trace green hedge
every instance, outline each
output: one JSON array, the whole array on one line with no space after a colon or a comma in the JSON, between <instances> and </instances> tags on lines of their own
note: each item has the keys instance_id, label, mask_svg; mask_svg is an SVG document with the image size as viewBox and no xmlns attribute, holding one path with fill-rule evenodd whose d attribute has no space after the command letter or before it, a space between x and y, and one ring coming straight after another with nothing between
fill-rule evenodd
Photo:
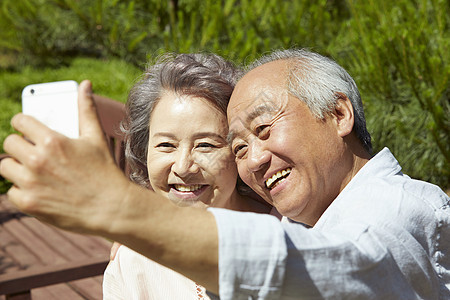
<instances>
[{"instance_id":1,"label":"green hedge","mask_svg":"<svg viewBox=\"0 0 450 300\"><path fill-rule=\"evenodd\" d=\"M0 101L10 101L12 108L2 110L2 118L18 108L17 98L27 76L36 81L53 81L52 71L61 72L58 77L81 79L84 75L103 79L106 94L116 92L123 96L145 62L166 51L185 52L212 51L243 65L273 49L293 47L306 47L335 59L349 71L359 86L365 106L369 130L372 134L375 151L387 146L393 151L408 174L437 184L446 189L450 188L450 145L449 141L450 121L450 86L449 82L450 68L450 2L445 0L370 0L364 1L346 0L291 1L269 0L254 1L246 0L194 0L140 1L96 0L2 0L0 14L0 52L1 82L8 81L6 95L0 90ZM125 66L134 66L133 76L123 75L124 82L119 88L108 82L108 78L130 73L121 67L108 68L104 61L97 64L92 60L85 60L86 65L80 68L77 57L90 57ZM72 68L78 69L76 74L61 75ZM82 70L88 69L92 64L94 72L84 74ZM0 139L6 127L1 125Z\"/></svg>"}]
</instances>

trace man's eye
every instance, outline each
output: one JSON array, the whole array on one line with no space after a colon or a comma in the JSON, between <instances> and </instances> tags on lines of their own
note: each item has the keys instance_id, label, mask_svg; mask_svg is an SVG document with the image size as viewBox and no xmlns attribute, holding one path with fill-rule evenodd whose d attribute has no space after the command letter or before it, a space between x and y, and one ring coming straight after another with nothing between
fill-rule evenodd
<instances>
[{"instance_id":1,"label":"man's eye","mask_svg":"<svg viewBox=\"0 0 450 300\"><path fill-rule=\"evenodd\" d=\"M176 147L172 144L167 142L163 142L163 143L156 144L158 145L155 147L160 148L174 148Z\"/></svg>"},{"instance_id":2,"label":"man's eye","mask_svg":"<svg viewBox=\"0 0 450 300\"><path fill-rule=\"evenodd\" d=\"M261 125L256 127L255 132L257 136L261 136L263 137L268 134L270 127L269 125Z\"/></svg>"},{"instance_id":3,"label":"man's eye","mask_svg":"<svg viewBox=\"0 0 450 300\"><path fill-rule=\"evenodd\" d=\"M243 144L238 144L240 145L236 145L233 149L233 153L237 158L241 158L245 153L246 148L247 146Z\"/></svg>"}]
</instances>

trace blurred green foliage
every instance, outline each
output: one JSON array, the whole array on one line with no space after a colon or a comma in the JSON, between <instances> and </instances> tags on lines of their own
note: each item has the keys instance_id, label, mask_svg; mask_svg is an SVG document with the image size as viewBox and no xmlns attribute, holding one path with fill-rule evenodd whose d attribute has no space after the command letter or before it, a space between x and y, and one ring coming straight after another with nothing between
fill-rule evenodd
<instances>
[{"instance_id":1,"label":"blurred green foliage","mask_svg":"<svg viewBox=\"0 0 450 300\"><path fill-rule=\"evenodd\" d=\"M94 93L112 98L122 102L126 102L128 91L131 86L141 73L141 70L133 65L115 58L109 60L79 57L73 59L70 66L51 67L41 68L23 67L20 72L16 72L4 70L0 70L0 152L2 153L3 147L2 143L8 134L12 133L13 129L10 124L10 120L12 116L21 111L21 90L28 84L72 79L78 82L88 78L93 82ZM0 193L6 192L10 184L0 177Z\"/></svg>"},{"instance_id":2,"label":"blurred green foliage","mask_svg":"<svg viewBox=\"0 0 450 300\"><path fill-rule=\"evenodd\" d=\"M348 4L352 17L345 26L346 35L349 39L347 48L351 51L349 58L344 64L355 76L363 97L366 107L368 126L371 133L377 150L386 145L395 153L403 167L410 176L427 180L439 184L446 189L450 188L450 38L450 2L437 0L427 1L369 1L365 2L350 0Z\"/></svg>"},{"instance_id":3,"label":"blurred green foliage","mask_svg":"<svg viewBox=\"0 0 450 300\"><path fill-rule=\"evenodd\" d=\"M2 0L2 7L0 24L2 28L9 28L0 33L0 48L22 54L14 66L26 64L43 65L67 63L75 55L85 55L97 57L114 56L139 66L150 56L168 51L183 52L211 51L236 61L252 60L263 52L276 48L300 45L326 49L339 31L342 20L338 14L345 1L296 1L261 0L257 2L248 0L239 1L235 0L209 1L192 0L150 1L138 0L132 1L102 0Z\"/></svg>"},{"instance_id":4,"label":"blurred green foliage","mask_svg":"<svg viewBox=\"0 0 450 300\"><path fill-rule=\"evenodd\" d=\"M450 2L446 0L369 0L365 1L347 0L290 1L270 0L251 1L247 0L134 0L2 0L0 10L0 121L9 123L10 114L20 109L19 101L20 91L26 84L44 81L90 78L103 94L122 100L145 62L166 51L183 52L212 51L243 65L274 49L294 47L305 47L333 58L348 70L359 86L365 106L368 128L372 134L375 151L387 145L399 160L407 174L439 185L445 189L450 189L450 145L449 141L450 121L449 47L450 39ZM0 125L0 141L9 132L4 125ZM78 59L86 56L93 59Z\"/></svg>"}]
</instances>

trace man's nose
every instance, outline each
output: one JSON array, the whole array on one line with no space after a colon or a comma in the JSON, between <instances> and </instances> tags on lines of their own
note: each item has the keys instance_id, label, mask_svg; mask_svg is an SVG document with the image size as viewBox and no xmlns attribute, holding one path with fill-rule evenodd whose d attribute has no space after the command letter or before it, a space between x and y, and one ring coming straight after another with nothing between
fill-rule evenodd
<instances>
[{"instance_id":1,"label":"man's nose","mask_svg":"<svg viewBox=\"0 0 450 300\"><path fill-rule=\"evenodd\" d=\"M256 140L251 143L248 145L248 149L247 166L249 171L252 172L256 172L262 169L270 160L270 153L264 148L262 144L263 144L262 141L256 139Z\"/></svg>"},{"instance_id":2,"label":"man's nose","mask_svg":"<svg viewBox=\"0 0 450 300\"><path fill-rule=\"evenodd\" d=\"M189 175L190 174L194 174L198 172L199 171L199 167L197 163L195 161L192 155L191 151L188 150L190 149L181 149L175 159L174 164L173 162L172 168L173 172L177 174L180 177L185 177Z\"/></svg>"}]
</instances>

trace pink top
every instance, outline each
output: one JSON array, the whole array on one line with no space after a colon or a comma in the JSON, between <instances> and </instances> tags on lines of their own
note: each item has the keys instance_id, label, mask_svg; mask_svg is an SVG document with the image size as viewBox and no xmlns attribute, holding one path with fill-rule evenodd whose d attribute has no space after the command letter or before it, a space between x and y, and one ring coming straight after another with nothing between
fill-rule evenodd
<instances>
[{"instance_id":1,"label":"pink top","mask_svg":"<svg viewBox=\"0 0 450 300\"><path fill-rule=\"evenodd\" d=\"M103 282L103 300L120 299L152 299L156 300L167 299L184 299L189 300L206 299L210 299L206 294L205 289L191 280L178 273L155 262L124 246L120 246L114 260L110 262L105 271Z\"/></svg>"}]
</instances>

